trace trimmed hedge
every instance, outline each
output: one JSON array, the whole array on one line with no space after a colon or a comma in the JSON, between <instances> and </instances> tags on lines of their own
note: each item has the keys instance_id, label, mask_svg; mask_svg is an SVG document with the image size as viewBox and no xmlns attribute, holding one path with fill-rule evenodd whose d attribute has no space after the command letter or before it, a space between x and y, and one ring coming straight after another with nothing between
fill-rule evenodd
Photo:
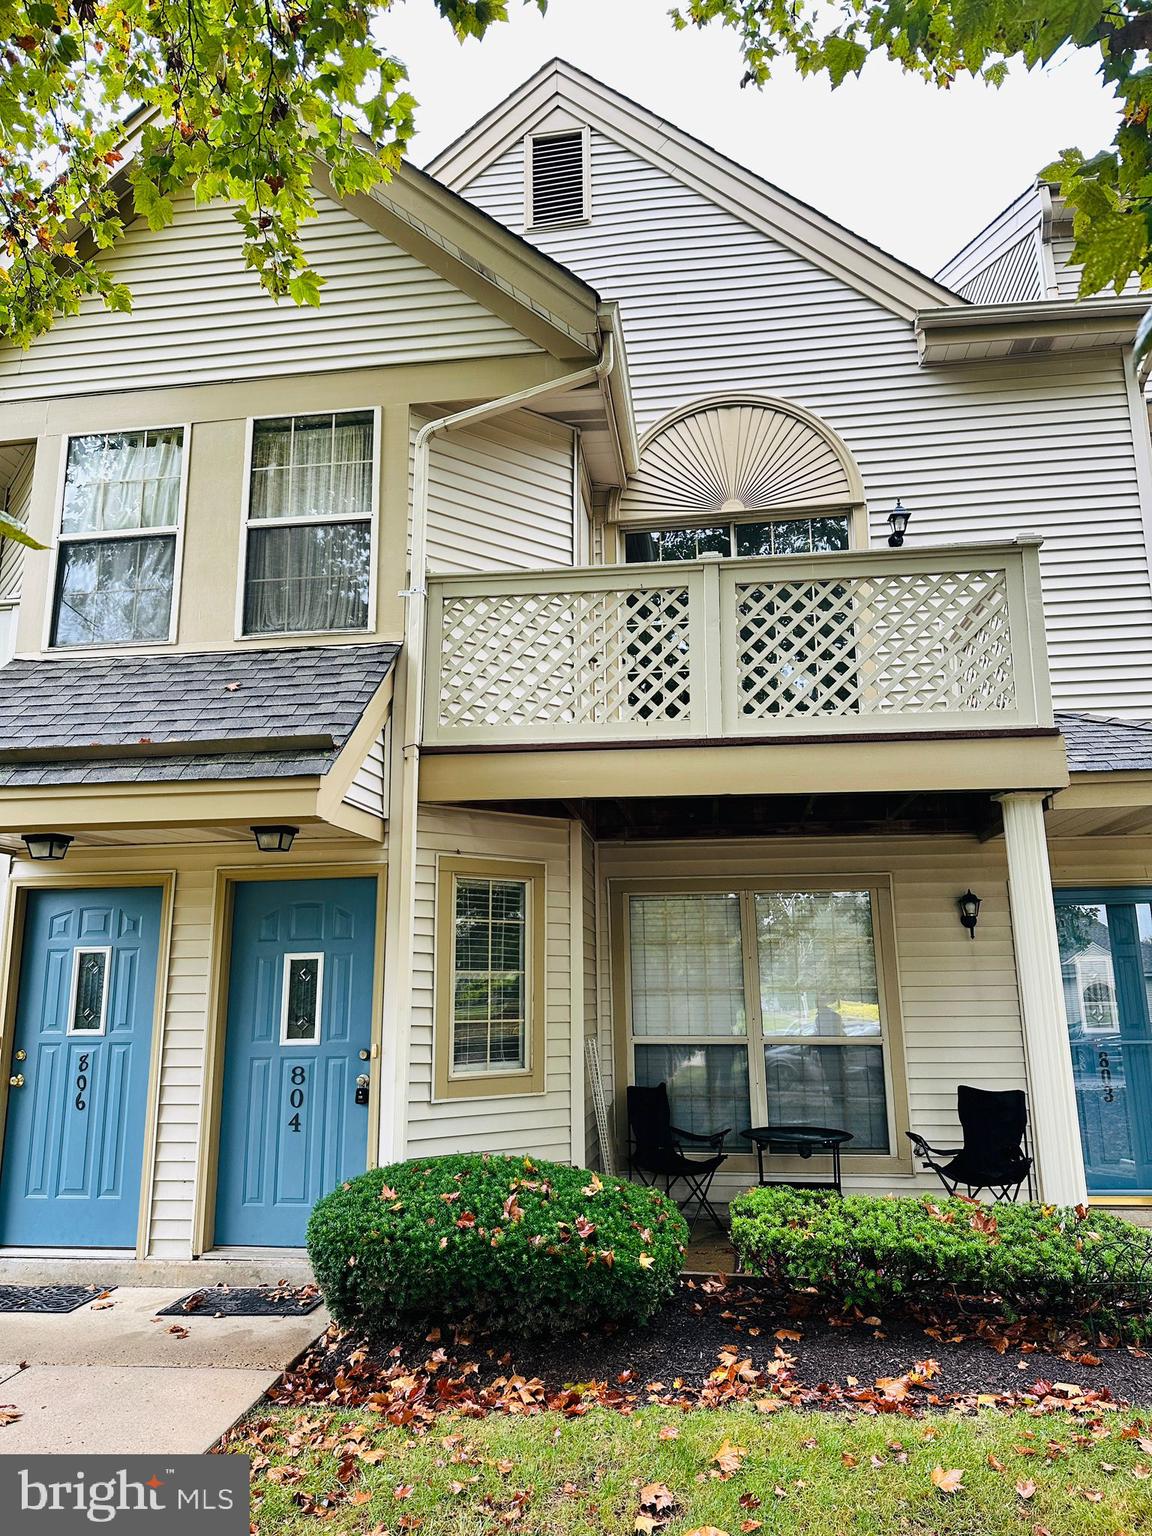
<instances>
[{"instance_id":1,"label":"trimmed hedge","mask_svg":"<svg viewBox=\"0 0 1152 1536\"><path fill-rule=\"evenodd\" d=\"M753 1188L731 1203L732 1241L744 1268L794 1292L806 1291L834 1304L873 1311L909 1300L935 1299L954 1292L1000 1299L1008 1308L1057 1316L1083 1316L1110 1301L1100 1293L1101 1269L1091 1258L1133 1240L1152 1246L1152 1236L1107 1213L1034 1204L984 1205L959 1198L838 1196L779 1187Z\"/></svg>"},{"instance_id":2,"label":"trimmed hedge","mask_svg":"<svg viewBox=\"0 0 1152 1536\"><path fill-rule=\"evenodd\" d=\"M321 1198L311 1214L307 1235L309 1258L326 1302L338 1324L373 1334L415 1326L467 1324L525 1334L559 1334L605 1321L643 1323L672 1295L689 1233L676 1205L656 1190L563 1165L523 1158L478 1155L454 1155L411 1161L369 1171Z\"/></svg>"}]
</instances>

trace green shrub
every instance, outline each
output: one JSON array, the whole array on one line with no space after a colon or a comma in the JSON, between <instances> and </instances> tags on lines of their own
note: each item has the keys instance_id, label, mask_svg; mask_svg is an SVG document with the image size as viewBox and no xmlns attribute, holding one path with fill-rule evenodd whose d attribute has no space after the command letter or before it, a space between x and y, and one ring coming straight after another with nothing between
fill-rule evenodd
<instances>
[{"instance_id":1,"label":"green shrub","mask_svg":"<svg viewBox=\"0 0 1152 1536\"><path fill-rule=\"evenodd\" d=\"M411 1161L368 1171L319 1200L309 1221L307 1243L314 1274L338 1323L374 1334L412 1326L468 1323L525 1334L561 1333L604 1321L643 1322L673 1293L689 1231L675 1204L656 1190L571 1167L524 1158L477 1155L454 1155Z\"/></svg>"},{"instance_id":2,"label":"green shrub","mask_svg":"<svg viewBox=\"0 0 1152 1536\"><path fill-rule=\"evenodd\" d=\"M959 1198L846 1196L768 1186L746 1192L731 1203L732 1241L744 1268L794 1292L807 1291L835 1304L872 1311L908 1300L930 1300L958 1293L1000 1298L1010 1310L1028 1310L1052 1316L1083 1316L1110 1298L1101 1295L1102 1260L1114 1253L1116 1243L1152 1244L1152 1237L1103 1212L1028 1204L982 1205Z\"/></svg>"}]
</instances>

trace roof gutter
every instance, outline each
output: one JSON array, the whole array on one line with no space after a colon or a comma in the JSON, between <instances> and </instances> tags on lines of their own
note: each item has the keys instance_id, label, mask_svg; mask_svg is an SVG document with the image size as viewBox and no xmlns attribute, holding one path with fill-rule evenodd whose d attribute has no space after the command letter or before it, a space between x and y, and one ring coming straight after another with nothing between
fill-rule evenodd
<instances>
[{"instance_id":1,"label":"roof gutter","mask_svg":"<svg viewBox=\"0 0 1152 1536\"><path fill-rule=\"evenodd\" d=\"M573 373L425 423L416 434L413 452L413 492L408 587L400 594L406 601L403 647L399 659L403 705L393 742L388 833L389 861L386 906L383 1006L384 1024L381 1071L382 1111L389 1093L393 1096L380 1126L380 1155L383 1162L402 1159L406 1146L408 1045L411 1030L420 762L424 715L430 446L435 436L477 424L589 384L606 385L616 366L617 350L611 330L604 337L599 360Z\"/></svg>"}]
</instances>

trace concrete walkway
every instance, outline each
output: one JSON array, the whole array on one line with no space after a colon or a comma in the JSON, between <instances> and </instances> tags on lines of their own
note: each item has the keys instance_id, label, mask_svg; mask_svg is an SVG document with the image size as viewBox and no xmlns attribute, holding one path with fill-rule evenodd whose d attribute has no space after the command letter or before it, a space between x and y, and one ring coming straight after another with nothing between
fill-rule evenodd
<instances>
[{"instance_id":1,"label":"concrete walkway","mask_svg":"<svg viewBox=\"0 0 1152 1536\"><path fill-rule=\"evenodd\" d=\"M69 1314L0 1313L0 1360L13 1363L0 1365L0 1422L7 1407L21 1416L0 1426L0 1453L192 1453L204 1451L261 1396L279 1374L326 1328L329 1318L323 1307L302 1318L215 1318L210 1315L156 1318L158 1310L185 1295L188 1289L124 1287Z\"/></svg>"}]
</instances>

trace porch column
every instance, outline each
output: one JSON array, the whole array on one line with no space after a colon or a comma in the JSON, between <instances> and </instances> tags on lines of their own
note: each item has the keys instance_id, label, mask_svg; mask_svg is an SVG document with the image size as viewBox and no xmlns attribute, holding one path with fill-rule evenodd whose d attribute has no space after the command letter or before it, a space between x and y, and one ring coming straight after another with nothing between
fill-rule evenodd
<instances>
[{"instance_id":1,"label":"porch column","mask_svg":"<svg viewBox=\"0 0 1152 1536\"><path fill-rule=\"evenodd\" d=\"M1050 1203L1075 1205L1087 1199L1072 1063L1066 1017L1043 809L1043 792L1011 792L998 796L1002 810L1008 865L1010 906L1029 1089L1029 1115L1040 1197Z\"/></svg>"}]
</instances>

